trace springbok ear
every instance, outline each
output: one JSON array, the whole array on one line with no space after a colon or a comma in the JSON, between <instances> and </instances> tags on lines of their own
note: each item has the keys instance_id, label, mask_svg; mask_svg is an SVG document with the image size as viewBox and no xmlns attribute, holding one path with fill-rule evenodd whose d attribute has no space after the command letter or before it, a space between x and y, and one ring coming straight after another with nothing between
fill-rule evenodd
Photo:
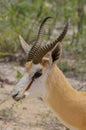
<instances>
[{"instance_id":1,"label":"springbok ear","mask_svg":"<svg viewBox=\"0 0 86 130\"><path fill-rule=\"evenodd\" d=\"M26 54L28 54L31 48L31 46L27 44L21 35L19 35L19 38L21 46Z\"/></svg>"},{"instance_id":2,"label":"springbok ear","mask_svg":"<svg viewBox=\"0 0 86 130\"><path fill-rule=\"evenodd\" d=\"M52 55L52 60L53 62L59 59L62 53L61 43L59 42L52 52L51 57Z\"/></svg>"}]
</instances>

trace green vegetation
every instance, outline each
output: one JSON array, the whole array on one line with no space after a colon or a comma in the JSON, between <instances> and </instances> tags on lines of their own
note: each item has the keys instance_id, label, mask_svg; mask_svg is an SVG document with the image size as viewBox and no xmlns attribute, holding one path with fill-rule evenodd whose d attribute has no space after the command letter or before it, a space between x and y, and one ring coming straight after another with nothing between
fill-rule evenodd
<instances>
[{"instance_id":1,"label":"green vegetation","mask_svg":"<svg viewBox=\"0 0 86 130\"><path fill-rule=\"evenodd\" d=\"M19 79L23 77L21 76L23 76L21 72L17 70L17 76L15 76Z\"/></svg>"},{"instance_id":2,"label":"green vegetation","mask_svg":"<svg viewBox=\"0 0 86 130\"><path fill-rule=\"evenodd\" d=\"M70 63L73 59L74 61L73 65L75 66L75 67L80 73L85 71L80 71L82 70L86 70L86 1L84 0L13 0L15 1L9 0L0 0L0 57L5 56L9 56L10 53L16 53L19 51L20 47L20 45L18 37L19 34L23 36L25 40L29 43L32 43L36 36L38 27L39 27L40 23L46 16L50 16L53 17L53 21L52 23L51 30L55 30L56 31L52 31L48 32L48 40L51 36L52 33L53 39L56 38L59 33L62 29L64 25L68 19L70 20L70 24L68 34L65 38L63 42L63 46L64 50L63 49L63 54L66 59L70 59ZM61 67L64 71L70 70L71 66L72 68L72 63L70 64L66 62L68 61L65 61ZM79 69L79 67L83 68L84 69ZM46 35L45 38L46 40Z\"/></svg>"}]
</instances>

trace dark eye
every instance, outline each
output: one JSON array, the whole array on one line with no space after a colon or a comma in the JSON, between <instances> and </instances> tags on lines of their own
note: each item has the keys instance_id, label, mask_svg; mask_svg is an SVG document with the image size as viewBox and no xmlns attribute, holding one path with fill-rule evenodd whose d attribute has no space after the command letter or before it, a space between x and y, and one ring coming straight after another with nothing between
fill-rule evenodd
<instances>
[{"instance_id":1,"label":"dark eye","mask_svg":"<svg viewBox=\"0 0 86 130\"><path fill-rule=\"evenodd\" d=\"M39 78L42 74L42 73L43 72L39 71L34 74L33 79L35 78Z\"/></svg>"}]
</instances>

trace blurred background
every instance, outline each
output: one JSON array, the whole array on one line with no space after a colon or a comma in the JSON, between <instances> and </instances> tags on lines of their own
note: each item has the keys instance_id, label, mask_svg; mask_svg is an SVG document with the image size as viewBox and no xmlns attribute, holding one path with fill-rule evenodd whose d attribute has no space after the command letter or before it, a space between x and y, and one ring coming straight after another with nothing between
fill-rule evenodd
<instances>
[{"instance_id":1,"label":"blurred background","mask_svg":"<svg viewBox=\"0 0 86 130\"><path fill-rule=\"evenodd\" d=\"M0 0L0 62L5 61L13 61L11 60L19 61L22 66L24 63L24 56L20 57L19 53L21 49L20 45L19 38L18 39L19 34L23 37L28 44L31 44L34 39L35 39L37 32L38 29L42 20L47 16L49 16L53 17L52 27L50 24L51 29L49 29L48 33L49 34L45 36L48 37L48 41L51 37L54 39L59 35L68 19L70 20L70 23L68 33L63 41L62 45L63 47L63 59L61 59L60 66L63 71L70 71L70 72L72 76L75 72L77 77L79 74L84 76L86 71L86 1L84 0L70 0L72 1L66 0Z\"/></svg>"},{"instance_id":2,"label":"blurred background","mask_svg":"<svg viewBox=\"0 0 86 130\"><path fill-rule=\"evenodd\" d=\"M0 0L0 130L37 130L65 130L65 127L58 120L48 107L45 106L41 100L37 99L28 100L28 98L23 101L16 103L12 100L11 95L11 91L15 85L22 76L24 72L24 68L26 61L26 57L20 45L19 36L20 34L28 44L32 44L36 38L39 27L44 18L48 16L52 16L52 19L48 21L45 27L45 31L43 33L43 43L51 42L55 40L59 35L63 29L67 21L69 20L69 28L67 34L62 42L62 54L61 58L58 62L59 67L64 73L67 77L70 83L78 90L82 91L86 91L86 0Z\"/></svg>"}]
</instances>

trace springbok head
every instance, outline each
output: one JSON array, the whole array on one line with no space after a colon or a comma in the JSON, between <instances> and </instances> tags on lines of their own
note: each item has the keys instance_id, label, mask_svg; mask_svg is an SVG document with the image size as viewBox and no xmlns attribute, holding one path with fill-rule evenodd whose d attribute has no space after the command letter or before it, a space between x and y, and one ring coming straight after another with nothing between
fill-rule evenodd
<instances>
[{"instance_id":1,"label":"springbok head","mask_svg":"<svg viewBox=\"0 0 86 130\"><path fill-rule=\"evenodd\" d=\"M26 66L25 69L25 73L21 79L20 80L15 87L12 92L12 97L17 101L27 96L28 95L30 97L42 96L43 97L46 92L45 85L46 87L46 81L48 74L56 60L58 60L61 54L61 47L60 43L63 39L67 32L68 28L68 22L65 26L62 32L57 39L53 42L49 44L44 45L40 44L42 43L42 35L44 26L47 20L51 18L52 17L46 17L41 24L38 33L37 38L32 47L28 47L30 46L25 42L21 36L20 37L21 44L25 52L29 54L28 55ZM48 57L47 53L48 54L49 52L49 57Z\"/></svg>"}]
</instances>

